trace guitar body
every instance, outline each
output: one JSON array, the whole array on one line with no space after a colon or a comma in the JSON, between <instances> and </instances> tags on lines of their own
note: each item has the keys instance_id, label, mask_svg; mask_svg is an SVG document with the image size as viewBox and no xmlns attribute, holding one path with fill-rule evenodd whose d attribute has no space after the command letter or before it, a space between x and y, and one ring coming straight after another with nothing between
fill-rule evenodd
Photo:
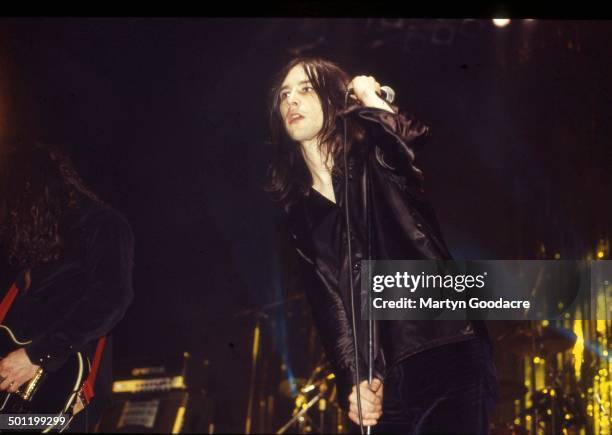
<instances>
[{"instance_id":1,"label":"guitar body","mask_svg":"<svg viewBox=\"0 0 612 435\"><path fill-rule=\"evenodd\" d=\"M89 361L78 351L71 356L57 372L49 373L42 371L30 381L25 383L16 393L8 393L0 390L0 414L72 414L71 409L75 402L89 370ZM13 351L29 343L18 339L8 327L0 324L0 356L4 356ZM50 426L47 430L53 429Z\"/></svg>"}]
</instances>

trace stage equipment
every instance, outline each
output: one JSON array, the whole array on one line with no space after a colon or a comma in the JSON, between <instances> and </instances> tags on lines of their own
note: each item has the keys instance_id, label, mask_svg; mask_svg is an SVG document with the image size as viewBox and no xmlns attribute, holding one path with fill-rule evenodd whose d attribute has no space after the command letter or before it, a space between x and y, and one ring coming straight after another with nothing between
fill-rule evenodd
<instances>
[{"instance_id":1,"label":"stage equipment","mask_svg":"<svg viewBox=\"0 0 612 435\"><path fill-rule=\"evenodd\" d=\"M133 361L126 361L117 369L113 386L113 398L111 407L105 412L98 429L99 432L133 433L214 433L213 404L206 391L209 364L207 360L193 360L187 352L183 355L163 362L147 360Z\"/></svg>"},{"instance_id":2,"label":"stage equipment","mask_svg":"<svg viewBox=\"0 0 612 435\"><path fill-rule=\"evenodd\" d=\"M280 428L275 432L276 434L293 433L307 434L312 433L322 434L327 433L343 433L346 427L345 417L337 402L337 393L334 381L334 376L324 358L322 358L321 363L316 366L308 380L298 383L301 387L295 398L295 406L290 419ZM287 387L282 382L279 388L282 392L287 391Z\"/></svg>"}]
</instances>

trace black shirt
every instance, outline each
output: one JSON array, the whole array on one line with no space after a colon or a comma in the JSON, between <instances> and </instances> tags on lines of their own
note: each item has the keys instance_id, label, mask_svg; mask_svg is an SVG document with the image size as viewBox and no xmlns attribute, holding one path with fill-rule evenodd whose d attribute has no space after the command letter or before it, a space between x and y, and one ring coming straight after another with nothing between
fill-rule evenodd
<instances>
[{"instance_id":1,"label":"black shirt","mask_svg":"<svg viewBox=\"0 0 612 435\"><path fill-rule=\"evenodd\" d=\"M340 258L342 258L342 241L341 236L343 233L344 223L339 206L331 201L312 187L306 199L306 217L309 227L316 256L315 261L318 268L327 279L336 287L339 285L338 280L340 269Z\"/></svg>"},{"instance_id":2,"label":"black shirt","mask_svg":"<svg viewBox=\"0 0 612 435\"><path fill-rule=\"evenodd\" d=\"M62 258L31 269L31 287L19 293L6 318L4 323L12 329L18 339L33 341L24 347L31 361L49 371L57 370L73 352L81 350L92 359L97 340L100 336L107 335L123 316L133 297L132 276L134 240L130 226L122 215L104 204L87 199L68 211L61 222L64 247ZM97 378L108 378L106 387L110 389L110 372L110 365L103 363ZM111 349L104 352L107 360Z\"/></svg>"}]
</instances>

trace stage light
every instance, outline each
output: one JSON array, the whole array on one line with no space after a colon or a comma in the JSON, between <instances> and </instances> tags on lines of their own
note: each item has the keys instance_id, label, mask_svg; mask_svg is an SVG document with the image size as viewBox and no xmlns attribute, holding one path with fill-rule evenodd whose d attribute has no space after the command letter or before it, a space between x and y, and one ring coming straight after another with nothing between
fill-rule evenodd
<instances>
[{"instance_id":1,"label":"stage light","mask_svg":"<svg viewBox=\"0 0 612 435\"><path fill-rule=\"evenodd\" d=\"M498 18L492 20L494 25L497 27L502 28L506 26L510 23L510 19Z\"/></svg>"},{"instance_id":2,"label":"stage light","mask_svg":"<svg viewBox=\"0 0 612 435\"><path fill-rule=\"evenodd\" d=\"M597 258L601 259L602 258L604 257L604 252L602 251L598 251L597 254Z\"/></svg>"}]
</instances>

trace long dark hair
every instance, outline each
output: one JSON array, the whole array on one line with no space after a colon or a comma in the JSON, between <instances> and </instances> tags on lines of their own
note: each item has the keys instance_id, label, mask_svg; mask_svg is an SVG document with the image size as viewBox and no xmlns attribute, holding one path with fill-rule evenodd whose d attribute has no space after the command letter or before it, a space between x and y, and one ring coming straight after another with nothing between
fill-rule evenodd
<instances>
[{"instance_id":1,"label":"long dark hair","mask_svg":"<svg viewBox=\"0 0 612 435\"><path fill-rule=\"evenodd\" d=\"M101 202L95 194L84 184L68 157L56 148L40 144L22 145L0 158L0 239L6 250L12 265L21 268L30 268L60 258L63 252L64 242L62 235L62 219L68 210L78 207L84 197L97 202Z\"/></svg>"},{"instance_id":2,"label":"long dark hair","mask_svg":"<svg viewBox=\"0 0 612 435\"><path fill-rule=\"evenodd\" d=\"M322 153L326 159L332 158L334 163L333 171L339 174L343 173L343 163L344 141L342 125L338 116L345 106L345 99L347 87L351 77L335 63L321 58L298 57L287 63L280 71L275 78L268 97L270 132L270 140L275 149L273 160L268 169L268 182L265 190L271 193L274 199L281 202L286 209L293 203L298 195L307 193L313 181L301 151L300 144L292 140L286 132L280 110L280 89L285 78L291 69L298 65L302 66L320 100L324 119L319 141ZM363 138L363 130L348 119L348 130L347 147Z\"/></svg>"}]
</instances>

